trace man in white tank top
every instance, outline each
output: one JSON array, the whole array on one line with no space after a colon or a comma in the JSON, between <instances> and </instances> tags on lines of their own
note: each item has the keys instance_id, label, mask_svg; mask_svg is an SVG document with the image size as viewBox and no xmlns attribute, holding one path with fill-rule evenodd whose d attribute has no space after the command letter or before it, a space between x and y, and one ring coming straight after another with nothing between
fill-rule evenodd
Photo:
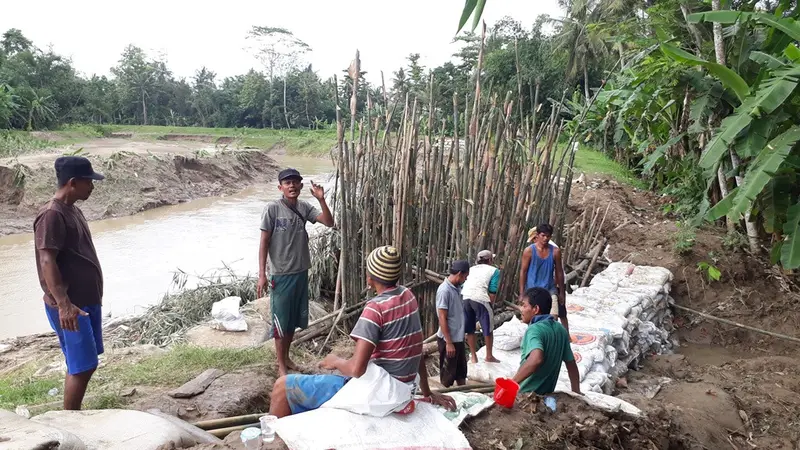
<instances>
[{"instance_id":1,"label":"man in white tank top","mask_svg":"<svg viewBox=\"0 0 800 450\"><path fill-rule=\"evenodd\" d=\"M499 362L492 354L493 330L494 326L493 317L493 305L499 285L500 273L499 269L492 265L494 254L489 250L482 250L477 257L477 264L470 268L469 276L462 287L462 294L464 306L466 339L470 349L472 363L478 363L477 355L476 322L480 322L486 345L486 362Z\"/></svg>"}]
</instances>

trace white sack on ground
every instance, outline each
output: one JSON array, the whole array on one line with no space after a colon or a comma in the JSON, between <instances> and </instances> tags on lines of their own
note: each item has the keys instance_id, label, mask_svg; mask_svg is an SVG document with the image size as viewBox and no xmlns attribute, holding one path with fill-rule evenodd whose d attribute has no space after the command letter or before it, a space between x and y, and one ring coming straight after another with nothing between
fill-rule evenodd
<instances>
[{"instance_id":1,"label":"white sack on ground","mask_svg":"<svg viewBox=\"0 0 800 450\"><path fill-rule=\"evenodd\" d=\"M415 412L406 415L392 414L382 418L360 415L337 409L324 408L285 417L275 422L276 432L291 450L322 450L334 448L338 450L369 450L373 449L388 450L422 449L431 450L469 450L471 446L461 431L435 407L424 402L417 402Z\"/></svg>"},{"instance_id":2,"label":"white sack on ground","mask_svg":"<svg viewBox=\"0 0 800 450\"><path fill-rule=\"evenodd\" d=\"M413 391L411 386L394 378L384 369L371 362L370 361L364 374L360 377L351 379L333 397L323 404L320 408L330 408L348 411L353 413L378 417L383 417L396 411L402 410L413 398Z\"/></svg>"},{"instance_id":3,"label":"white sack on ground","mask_svg":"<svg viewBox=\"0 0 800 450\"><path fill-rule=\"evenodd\" d=\"M33 417L30 421L49 427L66 430L78 437L85 445L87 450L156 450L173 442L175 448L183 448L201 444L191 434L167 420L149 413L131 410L87 410L83 411L52 411Z\"/></svg>"},{"instance_id":4,"label":"white sack on ground","mask_svg":"<svg viewBox=\"0 0 800 450\"><path fill-rule=\"evenodd\" d=\"M241 301L241 297L227 297L217 302L213 303L211 312L212 320L211 326L216 329L226 331L247 331L248 327L243 315L239 312L239 306Z\"/></svg>"}]
</instances>

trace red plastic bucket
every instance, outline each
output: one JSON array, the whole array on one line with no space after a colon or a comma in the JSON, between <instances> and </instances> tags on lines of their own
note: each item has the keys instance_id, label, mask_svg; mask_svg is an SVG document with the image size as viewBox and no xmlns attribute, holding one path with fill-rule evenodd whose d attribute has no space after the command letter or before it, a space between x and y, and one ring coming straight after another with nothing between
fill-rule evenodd
<instances>
[{"instance_id":1,"label":"red plastic bucket","mask_svg":"<svg viewBox=\"0 0 800 450\"><path fill-rule=\"evenodd\" d=\"M495 380L496 384L494 394L494 401L498 404L506 408L512 408L515 402L516 397L519 390L519 385L514 380L505 378L499 378Z\"/></svg>"}]
</instances>

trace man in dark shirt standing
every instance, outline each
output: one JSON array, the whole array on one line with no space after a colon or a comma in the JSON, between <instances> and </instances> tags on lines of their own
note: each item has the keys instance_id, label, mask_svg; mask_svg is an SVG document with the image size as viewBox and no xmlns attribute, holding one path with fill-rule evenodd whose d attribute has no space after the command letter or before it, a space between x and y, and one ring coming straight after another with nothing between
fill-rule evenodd
<instances>
[{"instance_id":1,"label":"man in dark shirt standing","mask_svg":"<svg viewBox=\"0 0 800 450\"><path fill-rule=\"evenodd\" d=\"M90 161L84 157L68 156L58 158L54 164L59 188L53 197L39 212L34 223L36 259L38 275L44 294L43 298L48 319L59 340L62 351L65 356L68 373L65 380L63 409L68 410L79 410L88 384L98 364L98 355L103 353L101 304L103 291L102 273L87 222L81 210L74 205L76 201L88 199L94 189L93 180L103 180L104 176L93 171Z\"/></svg>"}]
</instances>

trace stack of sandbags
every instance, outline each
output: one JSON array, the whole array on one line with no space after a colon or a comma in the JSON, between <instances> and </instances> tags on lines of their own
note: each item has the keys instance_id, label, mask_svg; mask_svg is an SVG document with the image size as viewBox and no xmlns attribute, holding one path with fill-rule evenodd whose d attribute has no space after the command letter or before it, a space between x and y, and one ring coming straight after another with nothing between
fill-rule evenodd
<instances>
[{"instance_id":1,"label":"stack of sandbags","mask_svg":"<svg viewBox=\"0 0 800 450\"><path fill-rule=\"evenodd\" d=\"M609 392L613 387L614 381L631 367L636 367L647 352L663 353L671 350L672 344L669 338L672 317L668 307L670 300L669 294L672 275L667 269L659 267L637 266L627 263L613 263L594 278L588 287L576 289L567 299L573 353L579 369L582 390L589 392ZM501 363L488 363L484 361L485 349L478 350L479 363L469 363L468 372L469 379L490 382L499 377L510 377L518 370L521 358L520 344L527 326L515 319L495 329L495 347L493 354ZM562 367L559 379L558 389L569 389L569 381L566 368Z\"/></svg>"}]
</instances>

